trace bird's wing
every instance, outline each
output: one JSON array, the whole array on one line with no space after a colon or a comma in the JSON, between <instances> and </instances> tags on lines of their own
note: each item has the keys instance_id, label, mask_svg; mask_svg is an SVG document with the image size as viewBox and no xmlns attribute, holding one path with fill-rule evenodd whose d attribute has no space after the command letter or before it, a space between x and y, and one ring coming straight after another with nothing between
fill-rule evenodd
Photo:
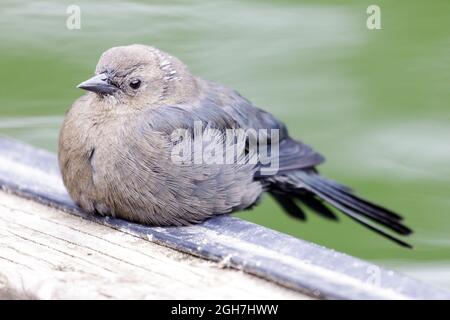
<instances>
[{"instance_id":1,"label":"bird's wing","mask_svg":"<svg viewBox=\"0 0 450 320\"><path fill-rule=\"evenodd\" d=\"M222 110L230 117L237 122L240 128L258 130L263 129L267 130L268 143L273 145L277 141L271 141L271 137L270 130L278 130L278 161L279 159L278 167L280 172L314 167L324 162L325 158L308 145L302 142L291 138L285 125L271 114L255 106L248 100L235 91L214 83L209 85L208 94L201 104L199 110L218 108Z\"/></svg>"},{"instance_id":2,"label":"bird's wing","mask_svg":"<svg viewBox=\"0 0 450 320\"><path fill-rule=\"evenodd\" d=\"M217 108L198 110L193 111L193 104L158 107L146 109L142 116L131 121L138 121L138 130L133 131L140 136L136 139L141 142L137 145L128 145L127 147L133 155L132 159L141 159L140 170L152 174L157 173L158 187L149 186L155 188L148 194L158 194L158 200L164 192L164 198L169 205L165 210L172 210L173 215L177 220L172 219L171 224L181 225L185 222L193 223L201 221L215 214L223 214L248 208L256 202L262 191L261 182L254 179L255 172L258 168L253 164L246 161L237 161L233 163L216 162L216 151L223 147L223 138L226 129L239 128L239 124L222 110ZM195 141L198 129L202 130L202 139ZM236 159L246 159L246 155L242 151ZM136 179L145 180L140 173ZM200 143L200 153L196 152ZM136 153L143 154L137 158ZM200 122L200 129L196 122ZM203 157L198 160L197 156Z\"/></svg>"},{"instance_id":3,"label":"bird's wing","mask_svg":"<svg viewBox=\"0 0 450 320\"><path fill-rule=\"evenodd\" d=\"M252 130L258 134L265 134L267 141L257 141L261 144L267 144L269 150L275 150L275 143L277 148L278 171L281 172L314 167L324 162L325 158L305 143L291 138L285 125L269 113L256 107L248 100L235 91L217 84L208 82L203 95L196 100L189 103L163 107L150 110L147 118L151 127L156 130L169 135L177 129L186 129L194 131L195 123L200 123L203 129L210 128L222 130L231 129L241 129ZM277 142L272 139L271 130L277 130L278 136ZM268 165L259 164L263 167Z\"/></svg>"}]
</instances>

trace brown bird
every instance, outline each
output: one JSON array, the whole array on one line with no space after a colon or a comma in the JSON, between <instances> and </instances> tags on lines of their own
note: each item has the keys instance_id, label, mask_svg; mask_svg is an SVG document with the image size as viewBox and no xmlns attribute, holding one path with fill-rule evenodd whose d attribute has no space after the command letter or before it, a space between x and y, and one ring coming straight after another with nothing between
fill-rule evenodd
<instances>
[{"instance_id":1,"label":"brown bird","mask_svg":"<svg viewBox=\"0 0 450 320\"><path fill-rule=\"evenodd\" d=\"M381 235L403 246L411 246L390 234L408 235L412 231L403 224L398 214L356 196L349 188L321 176L315 167L323 162L324 158L307 145L290 137L284 124L268 113L258 108L234 90L192 75L184 64L176 58L153 47L142 45L131 45L112 48L103 53L97 65L94 77L82 83L77 87L90 91L75 102L67 113L59 138L59 163L65 185L76 204L89 213L108 215L148 225L167 226L174 225L179 226L197 223L213 216L250 208L257 203L262 193L266 191L293 217L304 220L305 214L302 208L307 207L323 217L334 220L338 217L327 205L337 208L349 217ZM219 163L182 161L174 155L175 148L194 153L191 143L195 143L196 123L202 123L201 133L212 130L216 139L201 142L203 148L223 142L229 129L278 130L278 139L268 139L264 144L277 150L277 170L269 174L261 172L268 166L260 161L252 162L248 136L243 151L237 154L232 163ZM173 140L174 132L181 129L188 133L181 139Z\"/></svg>"}]
</instances>

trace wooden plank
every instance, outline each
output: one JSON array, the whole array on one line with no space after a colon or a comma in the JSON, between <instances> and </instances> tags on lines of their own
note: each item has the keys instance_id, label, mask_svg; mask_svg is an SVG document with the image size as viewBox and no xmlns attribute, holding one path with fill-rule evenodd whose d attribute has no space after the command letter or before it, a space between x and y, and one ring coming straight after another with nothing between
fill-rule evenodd
<instances>
[{"instance_id":1,"label":"wooden plank","mask_svg":"<svg viewBox=\"0 0 450 320\"><path fill-rule=\"evenodd\" d=\"M237 270L225 269L223 265L188 255L134 236L73 215L63 214L58 210L41 204L12 195L0 191L0 298L63 299L109 299L113 298L130 299L208 299L212 297L223 299L303 299L307 296Z\"/></svg>"},{"instance_id":2,"label":"wooden plank","mask_svg":"<svg viewBox=\"0 0 450 320\"><path fill-rule=\"evenodd\" d=\"M357 299L449 299L450 295L448 291L431 287L391 270L387 270L375 265L335 251L235 218L226 216L214 218L195 226L170 228L148 227L116 219L85 214L79 210L69 198L60 179L56 158L53 154L10 140L0 139L0 183L3 188L80 217L165 246L253 274L298 291L305 292L313 296L324 298Z\"/></svg>"}]
</instances>

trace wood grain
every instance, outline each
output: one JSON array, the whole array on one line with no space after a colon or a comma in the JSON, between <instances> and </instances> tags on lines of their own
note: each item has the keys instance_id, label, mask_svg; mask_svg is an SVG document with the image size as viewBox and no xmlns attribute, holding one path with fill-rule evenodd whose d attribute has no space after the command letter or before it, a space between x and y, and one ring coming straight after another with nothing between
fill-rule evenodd
<instances>
[{"instance_id":1,"label":"wood grain","mask_svg":"<svg viewBox=\"0 0 450 320\"><path fill-rule=\"evenodd\" d=\"M0 298L55 299L232 299L303 299L308 297L300 293L293 291L240 271L226 268L221 264L194 257L73 215L69 215L58 210L0 191Z\"/></svg>"}]
</instances>

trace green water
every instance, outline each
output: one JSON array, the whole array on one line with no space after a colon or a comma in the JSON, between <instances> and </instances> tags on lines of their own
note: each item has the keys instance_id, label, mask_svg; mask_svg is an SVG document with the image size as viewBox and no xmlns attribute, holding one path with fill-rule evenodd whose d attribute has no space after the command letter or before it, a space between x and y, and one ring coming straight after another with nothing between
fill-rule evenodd
<instances>
[{"instance_id":1,"label":"green water","mask_svg":"<svg viewBox=\"0 0 450 320\"><path fill-rule=\"evenodd\" d=\"M329 222L310 214L306 223L291 220L268 198L255 210L237 216L349 254L420 274L425 278L438 274L446 279L429 280L441 284L449 279L445 271L450 268L450 238L450 1L375 1L381 8L382 30L368 30L366 26L366 9L373 1L108 1L0 1L0 133L55 151L58 131L65 110L82 92L74 86L91 76L101 52L112 46L135 43L151 44L175 55L188 64L194 74L232 86L261 107L273 113L288 124L292 135L309 143L327 157L327 163L320 168L322 173L351 186L365 196L402 213L416 232L410 239L415 246L414 250L401 249L342 217L340 224ZM68 4L78 4L81 9L81 30L68 30L66 26Z\"/></svg>"}]
</instances>

